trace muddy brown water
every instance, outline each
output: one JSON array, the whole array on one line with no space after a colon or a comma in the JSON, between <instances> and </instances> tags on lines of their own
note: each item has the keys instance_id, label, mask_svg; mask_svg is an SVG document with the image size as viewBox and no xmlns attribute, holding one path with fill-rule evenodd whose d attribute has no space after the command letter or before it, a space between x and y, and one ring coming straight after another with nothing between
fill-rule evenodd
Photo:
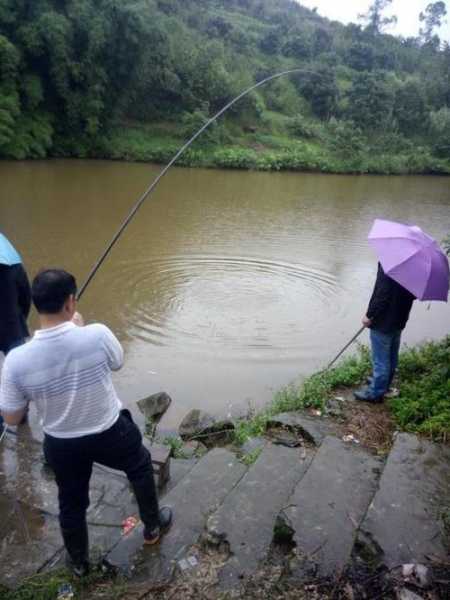
<instances>
[{"instance_id":1,"label":"muddy brown water","mask_svg":"<svg viewBox=\"0 0 450 600\"><path fill-rule=\"evenodd\" d=\"M126 364L114 378L122 400L134 410L137 398L165 389L175 400L165 422L173 427L189 408L198 407L219 415L236 414L269 401L276 390L293 379L323 367L358 329L370 295L376 271L376 258L365 240L374 218L378 217L418 224L440 241L450 230L450 178L351 176L286 173L262 173L174 168L136 217L84 295L79 307L88 322L102 321L116 333L126 349ZM0 163L0 227L20 250L30 275L45 266L63 266L82 281L129 209L159 170L157 166L96 161L46 161L36 162ZM403 340L410 344L441 336L450 330L450 308L446 305L416 303Z\"/></svg>"}]
</instances>

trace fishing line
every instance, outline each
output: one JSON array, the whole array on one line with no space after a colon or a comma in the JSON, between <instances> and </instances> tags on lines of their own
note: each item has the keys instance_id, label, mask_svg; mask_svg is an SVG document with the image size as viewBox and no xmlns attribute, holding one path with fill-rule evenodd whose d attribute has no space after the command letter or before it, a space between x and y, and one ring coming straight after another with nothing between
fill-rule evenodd
<instances>
[{"instance_id":1,"label":"fishing line","mask_svg":"<svg viewBox=\"0 0 450 600\"><path fill-rule=\"evenodd\" d=\"M249 93L268 82L281 77L295 73L308 73L313 71L297 68L283 71L267 77L255 84L245 90L228 103L202 126L177 152L170 161L160 172L147 189L137 201L126 218L121 225L102 254L97 261L77 294L77 299L79 300L116 243L143 203L151 194L168 171L178 159L199 136L213 123L230 108L237 102Z\"/></svg>"}]
</instances>

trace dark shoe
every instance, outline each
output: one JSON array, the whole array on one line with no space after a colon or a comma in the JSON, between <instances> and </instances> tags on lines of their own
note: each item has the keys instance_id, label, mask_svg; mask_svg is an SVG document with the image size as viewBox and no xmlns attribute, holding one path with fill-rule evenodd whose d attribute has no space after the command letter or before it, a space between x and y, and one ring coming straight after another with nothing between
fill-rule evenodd
<instances>
[{"instance_id":1,"label":"dark shoe","mask_svg":"<svg viewBox=\"0 0 450 600\"><path fill-rule=\"evenodd\" d=\"M90 571L90 565L88 561L84 561L80 563L74 563L67 553L66 560L66 566L71 572L75 577L80 578L88 576Z\"/></svg>"},{"instance_id":2,"label":"dark shoe","mask_svg":"<svg viewBox=\"0 0 450 600\"><path fill-rule=\"evenodd\" d=\"M144 545L153 545L159 542L162 535L168 531L171 527L173 518L173 514L172 510L168 507L162 507L159 512L159 526L150 531L144 530Z\"/></svg>"},{"instance_id":3,"label":"dark shoe","mask_svg":"<svg viewBox=\"0 0 450 600\"><path fill-rule=\"evenodd\" d=\"M71 570L74 575L78 577L85 577L89 572L89 548L87 524L84 522L76 529L69 529L61 528L61 532L63 537L65 547L67 552L66 563L67 567Z\"/></svg>"},{"instance_id":4,"label":"dark shoe","mask_svg":"<svg viewBox=\"0 0 450 600\"><path fill-rule=\"evenodd\" d=\"M354 391L354 396L357 400L372 403L382 403L383 401L383 396L378 397L374 397L370 392L370 388L362 388L362 389Z\"/></svg>"}]
</instances>

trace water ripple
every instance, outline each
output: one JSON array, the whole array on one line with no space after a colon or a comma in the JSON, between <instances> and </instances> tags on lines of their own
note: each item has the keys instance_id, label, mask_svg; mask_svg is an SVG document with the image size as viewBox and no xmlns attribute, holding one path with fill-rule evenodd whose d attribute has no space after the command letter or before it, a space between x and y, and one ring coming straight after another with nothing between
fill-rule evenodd
<instances>
[{"instance_id":1,"label":"water ripple","mask_svg":"<svg viewBox=\"0 0 450 600\"><path fill-rule=\"evenodd\" d=\"M124 262L119 264L120 276L113 279L127 288L127 303L125 309L128 333L133 337L160 346L182 345L207 351L247 351L259 353L276 352L280 353L304 346L305 337L312 334L324 307L330 316L339 311L335 298L339 289L336 278L332 274L304 265L280 261L238 256L190 255Z\"/></svg>"}]
</instances>

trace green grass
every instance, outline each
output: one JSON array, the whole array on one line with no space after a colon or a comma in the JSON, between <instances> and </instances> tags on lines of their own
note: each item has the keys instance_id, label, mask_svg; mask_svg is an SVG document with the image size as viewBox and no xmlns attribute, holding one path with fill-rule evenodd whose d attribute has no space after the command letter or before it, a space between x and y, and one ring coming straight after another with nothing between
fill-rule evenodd
<instances>
[{"instance_id":1,"label":"green grass","mask_svg":"<svg viewBox=\"0 0 450 600\"><path fill-rule=\"evenodd\" d=\"M64 569L60 569L37 575L28 578L23 581L19 588L13 590L9 590L0 586L0 596L1 600L56 600L59 588L66 583L72 586L75 598L79 600L93 600L97 598L108 598L108 600L119 600L123 598L128 583L119 578L114 580L106 579L104 575L98 571L93 573L87 577L82 579L74 578ZM107 595L104 594L107 589Z\"/></svg>"},{"instance_id":2,"label":"green grass","mask_svg":"<svg viewBox=\"0 0 450 600\"><path fill-rule=\"evenodd\" d=\"M171 450L171 456L174 458L180 458L182 459L186 457L183 451L184 442L180 437L176 436L168 436L163 439L162 444L168 446Z\"/></svg>"},{"instance_id":3,"label":"green grass","mask_svg":"<svg viewBox=\"0 0 450 600\"><path fill-rule=\"evenodd\" d=\"M241 457L241 461L244 465L249 466L250 466L256 462L256 461L259 457L262 451L262 448L256 448L256 449Z\"/></svg>"},{"instance_id":4,"label":"green grass","mask_svg":"<svg viewBox=\"0 0 450 600\"><path fill-rule=\"evenodd\" d=\"M359 384L370 371L370 361L368 351L365 347L360 347L359 354L345 359L335 368L325 372L317 373L308 378L299 386L287 386L277 393L273 401L267 409L248 418L237 421L235 425L234 436L234 443L241 445L251 438L263 435L266 430L268 422L273 415L280 413L301 410L308 408L324 409L327 400L333 389L345 386L351 386Z\"/></svg>"},{"instance_id":5,"label":"green grass","mask_svg":"<svg viewBox=\"0 0 450 600\"><path fill-rule=\"evenodd\" d=\"M318 140L300 139L283 131L281 124L287 119L281 115L276 120L269 111L269 121L255 133L233 133L234 144L224 142L216 144L201 138L181 156L177 163L179 166L269 171L303 171L328 173L389 174L450 174L450 161L440 160L430 154L428 150L412 148L390 153L383 148L375 149L368 146L347 156L333 146L330 133L323 133L324 139ZM85 156L117 160L151 162L165 164L171 159L186 140L176 129L172 123L162 123L143 126L127 123L99 140L95 148L86 151ZM224 139L231 138L226 133Z\"/></svg>"},{"instance_id":6,"label":"green grass","mask_svg":"<svg viewBox=\"0 0 450 600\"><path fill-rule=\"evenodd\" d=\"M428 435L434 439L450 441L450 335L439 342L431 342L416 348L408 349L400 355L399 371L400 391L399 397L391 400L389 404L398 425L404 430Z\"/></svg>"},{"instance_id":7,"label":"green grass","mask_svg":"<svg viewBox=\"0 0 450 600\"><path fill-rule=\"evenodd\" d=\"M389 400L388 404L398 428L402 430L426 435L438 441L450 441L450 335L441 341L427 343L417 347L404 350L400 355L398 374L400 394L397 398ZM300 385L286 387L277 393L271 405L263 411L237 421L234 433L234 443L241 445L251 438L264 435L269 420L274 414L312 408L323 410L334 389L345 387L353 387L362 383L371 370L368 348L361 347L358 355L345 359L335 368L329 371L315 374L308 378Z\"/></svg>"}]
</instances>

